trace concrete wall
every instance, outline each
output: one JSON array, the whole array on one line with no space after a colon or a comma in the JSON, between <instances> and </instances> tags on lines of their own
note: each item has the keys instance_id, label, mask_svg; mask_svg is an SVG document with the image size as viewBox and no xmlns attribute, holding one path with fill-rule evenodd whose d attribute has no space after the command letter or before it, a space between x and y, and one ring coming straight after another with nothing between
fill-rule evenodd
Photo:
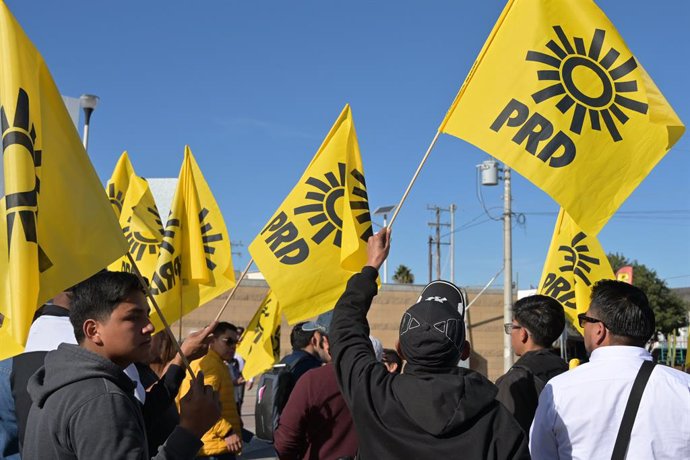
<instances>
[{"instance_id":1,"label":"concrete wall","mask_svg":"<svg viewBox=\"0 0 690 460\"><path fill-rule=\"evenodd\" d=\"M475 303L467 313L468 335L472 348L470 367L480 372L493 381L503 373L503 291L489 289ZM380 339L385 348L394 348L398 337L399 321L404 311L416 301L423 286L419 285L391 285L384 285L375 299L368 317L373 335ZM246 326L251 319L269 289L264 281L252 280L244 280L229 303L221 319L240 326ZM182 336L205 325L215 317L228 295L225 294L184 317L181 326ZM290 327L284 320L281 329L281 356L290 351L289 338ZM470 290L468 294L470 303L480 290ZM180 329L180 322L172 325L173 332L178 336Z\"/></svg>"}]
</instances>

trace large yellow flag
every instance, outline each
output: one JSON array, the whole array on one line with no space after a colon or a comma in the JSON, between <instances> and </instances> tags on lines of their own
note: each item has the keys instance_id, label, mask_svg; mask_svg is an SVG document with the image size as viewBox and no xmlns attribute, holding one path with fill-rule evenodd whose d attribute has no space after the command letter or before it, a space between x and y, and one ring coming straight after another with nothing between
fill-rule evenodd
<instances>
[{"instance_id":1,"label":"large yellow flag","mask_svg":"<svg viewBox=\"0 0 690 460\"><path fill-rule=\"evenodd\" d=\"M280 331L281 317L279 303L270 290L247 327L236 352L245 359L245 365L241 375L248 380L271 368L279 358L280 350Z\"/></svg>"},{"instance_id":2,"label":"large yellow flag","mask_svg":"<svg viewBox=\"0 0 690 460\"><path fill-rule=\"evenodd\" d=\"M588 235L579 228L562 208L557 219L551 243L547 255L539 287L539 293L556 299L563 305L567 320L582 334L582 328L578 325L577 314L586 312L589 307L592 287L598 281L604 279L615 279L613 271L603 250L596 237Z\"/></svg>"},{"instance_id":3,"label":"large yellow flag","mask_svg":"<svg viewBox=\"0 0 690 460\"><path fill-rule=\"evenodd\" d=\"M150 280L151 291L168 321L172 322L235 286L234 270L232 262L230 240L221 212L188 146L186 146L182 165L168 220L165 229L164 236L155 270ZM152 314L151 319L158 330L162 325L158 314Z\"/></svg>"},{"instance_id":4,"label":"large yellow flag","mask_svg":"<svg viewBox=\"0 0 690 460\"><path fill-rule=\"evenodd\" d=\"M152 194L147 181L143 178L132 174L129 179L129 184L125 195L119 220L123 232L129 244L129 251L141 273L150 279L156 267L158 259L160 245L162 244L164 233L162 222ZM132 272L131 261L125 256L109 266L110 270Z\"/></svg>"},{"instance_id":5,"label":"large yellow flag","mask_svg":"<svg viewBox=\"0 0 690 460\"><path fill-rule=\"evenodd\" d=\"M366 263L366 243L372 231L364 173L350 107L346 105L298 183L249 247L249 251L281 305L281 310L291 324L315 316L332 308L344 289L346 281Z\"/></svg>"},{"instance_id":6,"label":"large yellow flag","mask_svg":"<svg viewBox=\"0 0 690 460\"><path fill-rule=\"evenodd\" d=\"M129 187L130 181L130 177L135 174L133 167L129 159L127 151L124 151L121 155L106 186L106 192L115 213L118 219L121 215Z\"/></svg>"},{"instance_id":7,"label":"large yellow flag","mask_svg":"<svg viewBox=\"0 0 690 460\"><path fill-rule=\"evenodd\" d=\"M684 132L683 124L602 11L591 0L511 0L504 9L438 131L462 138L506 163L554 198L587 233L596 235L612 215Z\"/></svg>"},{"instance_id":8,"label":"large yellow flag","mask_svg":"<svg viewBox=\"0 0 690 460\"><path fill-rule=\"evenodd\" d=\"M126 252L127 247L116 218L60 95L42 58L4 4L0 1L0 122L3 140L3 182L0 209L0 312L5 318L0 329L0 360L24 345L35 310L54 295L97 272Z\"/></svg>"}]
</instances>

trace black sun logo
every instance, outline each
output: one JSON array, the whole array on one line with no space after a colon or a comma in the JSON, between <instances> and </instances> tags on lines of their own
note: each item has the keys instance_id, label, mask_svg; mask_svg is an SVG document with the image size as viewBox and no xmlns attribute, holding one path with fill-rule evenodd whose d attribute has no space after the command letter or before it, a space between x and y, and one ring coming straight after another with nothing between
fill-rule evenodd
<instances>
[{"instance_id":1,"label":"black sun logo","mask_svg":"<svg viewBox=\"0 0 690 460\"><path fill-rule=\"evenodd\" d=\"M157 254L164 235L164 231L156 208L148 207L146 211L150 214L157 227L157 231L158 235L153 234L146 235L142 232L134 230L132 224L132 216L129 217L127 226L123 227L123 232L129 243L130 252L134 257L137 262L141 260L146 253L153 255Z\"/></svg>"},{"instance_id":2,"label":"black sun logo","mask_svg":"<svg viewBox=\"0 0 690 460\"><path fill-rule=\"evenodd\" d=\"M325 181L310 176L305 182L316 190L307 192L304 198L315 202L294 208L294 214L315 213L308 220L313 227L319 227L318 231L311 237L314 242L320 244L330 235L334 233L332 243L337 247L341 247L343 222L342 217L338 212L342 209L342 205L338 207L337 202L345 196L346 164L338 163L338 176L333 172L324 173ZM355 179L359 185L354 185L350 194L362 200L353 199L349 201L350 207L356 215L355 217L359 224L364 227L364 231L360 234L360 238L365 241L373 234L367 196L365 180L363 174L354 168L349 174Z\"/></svg>"},{"instance_id":3,"label":"black sun logo","mask_svg":"<svg viewBox=\"0 0 690 460\"><path fill-rule=\"evenodd\" d=\"M207 266L210 270L214 270L216 268L216 264L212 261L211 257L215 252L215 248L211 246L211 243L221 242L223 238L221 233L211 233L213 229L211 223L205 221L209 214L208 209L204 208L199 212L199 222L201 226L202 237L203 241L205 254L207 254L206 261Z\"/></svg>"},{"instance_id":4,"label":"black sun logo","mask_svg":"<svg viewBox=\"0 0 690 460\"><path fill-rule=\"evenodd\" d=\"M588 236L584 233L580 231L572 240L570 246L561 245L558 250L566 253L563 260L568 263L558 268L562 272L572 272L584 282L588 286L592 285L587 275L591 272L591 265L600 265L600 259L586 255L590 251L587 244L579 244Z\"/></svg>"},{"instance_id":5,"label":"black sun logo","mask_svg":"<svg viewBox=\"0 0 690 460\"><path fill-rule=\"evenodd\" d=\"M529 50L526 60L549 65L557 70L537 70L538 80L559 82L531 94L534 101L540 103L554 97L561 96L555 106L564 114L574 106L570 131L577 134L581 133L586 115L589 115L592 130L601 131L601 119L615 142L622 140L614 118L622 125L626 123L629 118L622 108L642 114L647 114L648 105L620 94L638 91L637 80L621 80L638 67L634 56L614 67L620 55L619 51L611 47L601 59L605 30L596 29L587 52L585 48L585 41L579 37L573 37L574 47L560 26L553 26L560 43L551 40L545 45L554 55Z\"/></svg>"},{"instance_id":6,"label":"black sun logo","mask_svg":"<svg viewBox=\"0 0 690 460\"><path fill-rule=\"evenodd\" d=\"M110 203L114 207L121 213L123 208L124 202L124 195L123 191L116 189L115 184L113 183L108 184L108 188L107 192Z\"/></svg>"}]
</instances>

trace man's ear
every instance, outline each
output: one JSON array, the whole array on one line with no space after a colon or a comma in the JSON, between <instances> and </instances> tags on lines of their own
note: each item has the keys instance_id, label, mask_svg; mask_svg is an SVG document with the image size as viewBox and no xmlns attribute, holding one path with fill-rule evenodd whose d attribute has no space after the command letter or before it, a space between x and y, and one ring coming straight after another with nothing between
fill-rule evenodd
<instances>
[{"instance_id":1,"label":"man's ear","mask_svg":"<svg viewBox=\"0 0 690 460\"><path fill-rule=\"evenodd\" d=\"M465 360L469 358L470 356L470 346L469 342L465 340L462 346L460 358L461 360Z\"/></svg>"},{"instance_id":2,"label":"man's ear","mask_svg":"<svg viewBox=\"0 0 690 460\"><path fill-rule=\"evenodd\" d=\"M97 345L103 345L103 343L99 333L99 324L96 320L92 319L87 319L83 325L83 331L85 340L90 341Z\"/></svg>"},{"instance_id":3,"label":"man's ear","mask_svg":"<svg viewBox=\"0 0 690 460\"><path fill-rule=\"evenodd\" d=\"M530 336L529 331L525 328L523 327L519 329L520 339L521 343L525 344L528 341Z\"/></svg>"}]
</instances>

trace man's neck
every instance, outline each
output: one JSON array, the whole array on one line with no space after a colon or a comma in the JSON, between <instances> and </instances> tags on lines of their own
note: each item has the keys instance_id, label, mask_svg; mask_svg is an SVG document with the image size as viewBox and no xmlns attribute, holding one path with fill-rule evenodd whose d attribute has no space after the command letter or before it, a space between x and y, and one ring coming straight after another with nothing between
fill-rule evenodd
<instances>
[{"instance_id":1,"label":"man's neck","mask_svg":"<svg viewBox=\"0 0 690 460\"><path fill-rule=\"evenodd\" d=\"M124 362L114 359L105 353L104 348L99 346L87 340L84 340L79 346L108 360L114 363L114 364L122 369L124 369L129 366L132 362Z\"/></svg>"},{"instance_id":2,"label":"man's neck","mask_svg":"<svg viewBox=\"0 0 690 460\"><path fill-rule=\"evenodd\" d=\"M532 342L528 342L524 344L524 348L522 354L520 355L523 355L529 352L538 351L547 348L533 343Z\"/></svg>"}]
</instances>

